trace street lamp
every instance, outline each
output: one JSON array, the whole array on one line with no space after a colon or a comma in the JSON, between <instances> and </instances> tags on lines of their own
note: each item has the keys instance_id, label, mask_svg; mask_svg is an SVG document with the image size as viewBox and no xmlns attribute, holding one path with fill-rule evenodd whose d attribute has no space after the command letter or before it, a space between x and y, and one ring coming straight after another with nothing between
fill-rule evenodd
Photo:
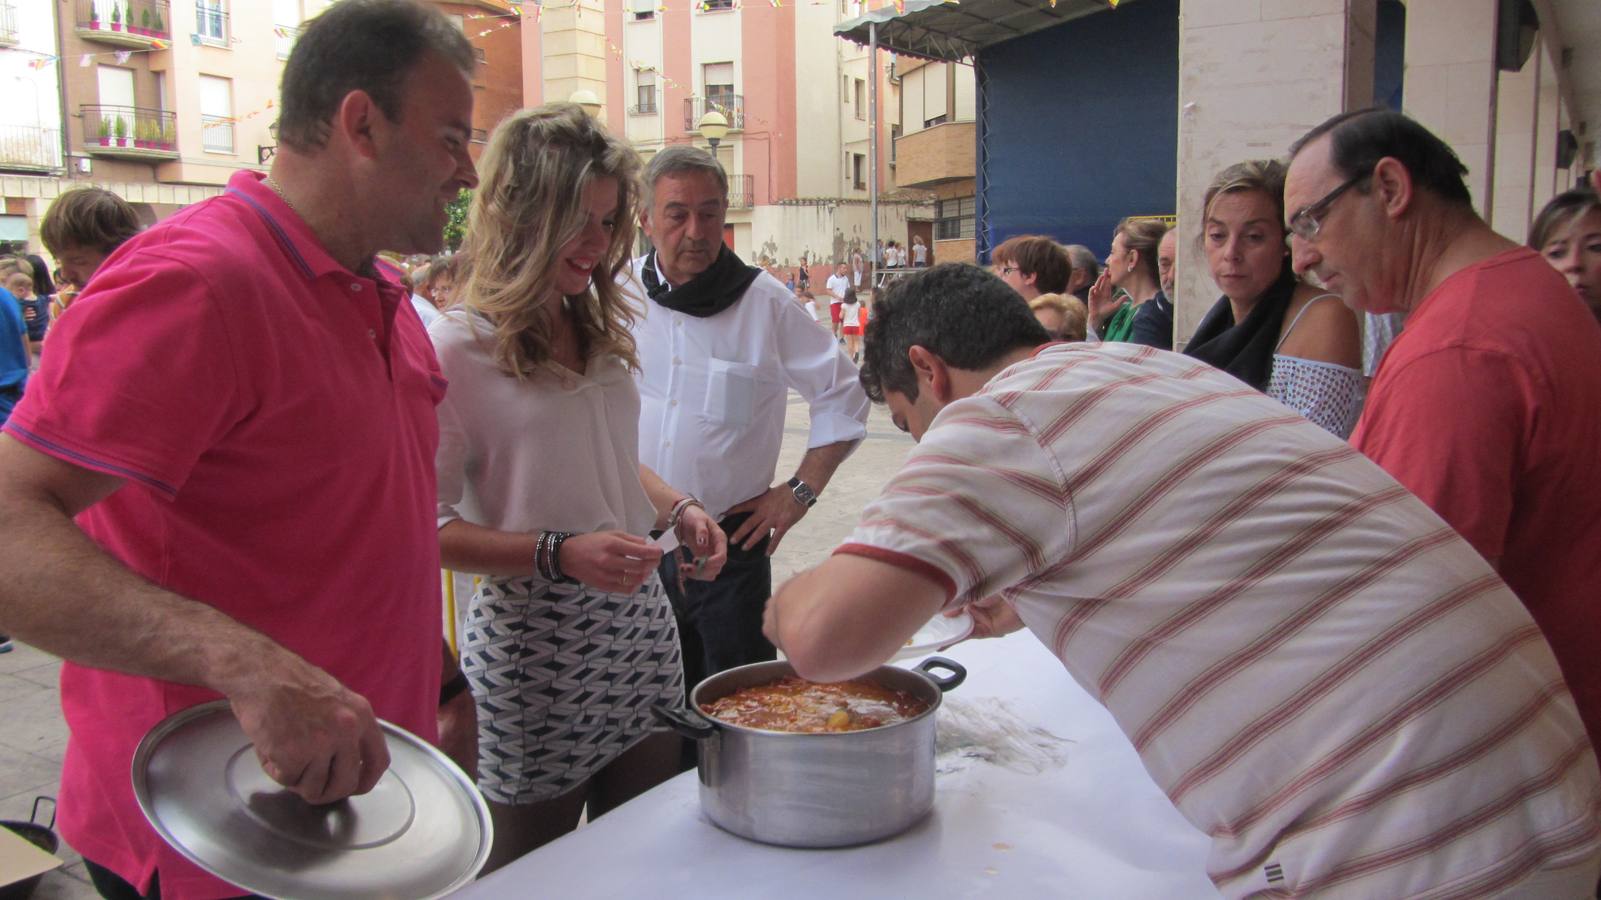
<instances>
[{"instance_id":1,"label":"street lamp","mask_svg":"<svg viewBox=\"0 0 1601 900\"><path fill-rule=\"evenodd\" d=\"M588 89L579 89L570 94L568 101L579 105L590 117L598 117L602 109L603 104L599 97L592 91Z\"/></svg>"},{"instance_id":2,"label":"street lamp","mask_svg":"<svg viewBox=\"0 0 1601 900\"><path fill-rule=\"evenodd\" d=\"M269 134L273 142L271 145L258 145L258 165L265 165L275 154L278 142L278 121L274 120L268 127Z\"/></svg>"},{"instance_id":3,"label":"street lamp","mask_svg":"<svg viewBox=\"0 0 1601 900\"><path fill-rule=\"evenodd\" d=\"M698 122L698 133L707 140L714 156L719 143L727 133L729 129L728 119L721 113L714 109L706 111Z\"/></svg>"}]
</instances>

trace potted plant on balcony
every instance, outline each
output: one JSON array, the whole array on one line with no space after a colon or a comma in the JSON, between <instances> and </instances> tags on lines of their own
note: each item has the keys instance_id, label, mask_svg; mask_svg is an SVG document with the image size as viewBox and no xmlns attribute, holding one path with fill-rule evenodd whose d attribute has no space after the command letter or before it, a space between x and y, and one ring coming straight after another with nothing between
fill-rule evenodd
<instances>
[{"instance_id":1,"label":"potted plant on balcony","mask_svg":"<svg viewBox=\"0 0 1601 900\"><path fill-rule=\"evenodd\" d=\"M114 124L114 130L117 146L125 148L128 144L128 130L126 120L120 115L116 117Z\"/></svg>"},{"instance_id":2,"label":"potted plant on balcony","mask_svg":"<svg viewBox=\"0 0 1601 900\"><path fill-rule=\"evenodd\" d=\"M144 30L135 24L135 19L130 0L125 6L124 20L127 26L127 30L132 33L143 34Z\"/></svg>"},{"instance_id":3,"label":"potted plant on balcony","mask_svg":"<svg viewBox=\"0 0 1601 900\"><path fill-rule=\"evenodd\" d=\"M109 146L111 142L111 134L113 127L111 120L107 117L102 117L98 125L98 136L100 145L105 146Z\"/></svg>"},{"instance_id":4,"label":"potted plant on balcony","mask_svg":"<svg viewBox=\"0 0 1601 900\"><path fill-rule=\"evenodd\" d=\"M121 31L121 13L120 8L117 4L113 3L111 10L111 31Z\"/></svg>"},{"instance_id":5,"label":"potted plant on balcony","mask_svg":"<svg viewBox=\"0 0 1601 900\"><path fill-rule=\"evenodd\" d=\"M89 26L90 30L99 30L100 26L100 22L97 10L91 2L89 9Z\"/></svg>"},{"instance_id":6,"label":"potted plant on balcony","mask_svg":"<svg viewBox=\"0 0 1601 900\"><path fill-rule=\"evenodd\" d=\"M158 36L167 34L167 29L158 8L154 14L153 18L152 35Z\"/></svg>"},{"instance_id":7,"label":"potted plant on balcony","mask_svg":"<svg viewBox=\"0 0 1601 900\"><path fill-rule=\"evenodd\" d=\"M158 148L169 151L175 149L175 124L173 120L169 119L162 122L160 126L160 135L158 141Z\"/></svg>"}]
</instances>

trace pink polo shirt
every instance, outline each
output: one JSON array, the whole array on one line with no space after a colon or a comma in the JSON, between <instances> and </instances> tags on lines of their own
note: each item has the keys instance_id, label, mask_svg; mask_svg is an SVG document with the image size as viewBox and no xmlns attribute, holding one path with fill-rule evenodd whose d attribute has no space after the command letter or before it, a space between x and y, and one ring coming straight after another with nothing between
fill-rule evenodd
<instances>
[{"instance_id":1,"label":"pink polo shirt","mask_svg":"<svg viewBox=\"0 0 1601 900\"><path fill-rule=\"evenodd\" d=\"M435 519L436 405L445 387L425 331L399 285L352 274L331 258L304 223L254 173L240 172L223 195L183 210L117 250L52 334L52 351L4 430L34 448L82 467L121 476L126 485L77 519L84 532L133 571L177 593L209 604L283 643L369 700L379 716L433 741L440 672L439 558ZM62 834L83 855L145 890L158 867L162 894L175 900L234 896L244 892L206 875L166 845L146 823L131 792L130 763L138 740L164 716L216 696L209 691L70 664L62 668L61 699L70 732L60 790ZM62 615L75 615L74 598L62 597Z\"/></svg>"}]
</instances>

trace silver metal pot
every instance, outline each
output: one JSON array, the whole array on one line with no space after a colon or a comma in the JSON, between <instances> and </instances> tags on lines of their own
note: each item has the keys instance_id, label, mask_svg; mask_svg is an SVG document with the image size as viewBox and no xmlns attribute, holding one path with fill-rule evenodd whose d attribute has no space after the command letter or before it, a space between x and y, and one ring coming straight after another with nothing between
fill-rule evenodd
<instances>
[{"instance_id":1,"label":"silver metal pot","mask_svg":"<svg viewBox=\"0 0 1601 900\"><path fill-rule=\"evenodd\" d=\"M886 687L907 692L929 703L924 713L903 722L861 731L818 734L763 731L721 722L700 713L706 705L741 688L770 683L796 672L787 661L756 663L721 672L702 681L691 693L689 709L655 706L656 717L698 744L701 807L715 824L732 833L761 842L794 847L839 847L876 841L910 828L931 809L933 803L936 713L943 695L963 682L967 670L952 660L933 656L912 670L884 665L863 677ZM932 669L943 669L951 674L941 679Z\"/></svg>"}]
</instances>

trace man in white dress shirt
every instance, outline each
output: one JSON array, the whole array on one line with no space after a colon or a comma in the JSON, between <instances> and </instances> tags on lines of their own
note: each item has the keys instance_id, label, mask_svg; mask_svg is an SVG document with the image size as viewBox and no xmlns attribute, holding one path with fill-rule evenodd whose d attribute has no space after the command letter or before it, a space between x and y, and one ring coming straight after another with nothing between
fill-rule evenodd
<instances>
[{"instance_id":1,"label":"man in white dress shirt","mask_svg":"<svg viewBox=\"0 0 1601 900\"><path fill-rule=\"evenodd\" d=\"M837 339L841 337L842 317L842 306L846 292L851 286L847 264L841 263L837 267L835 273L827 280L826 286L830 296L829 302L833 336Z\"/></svg>"},{"instance_id":2,"label":"man in white dress shirt","mask_svg":"<svg viewBox=\"0 0 1601 900\"><path fill-rule=\"evenodd\" d=\"M779 280L740 261L723 243L728 178L715 159L700 149L675 145L655 155L646 171L641 223L656 249L635 261L630 289L638 296L643 313L634 326L641 368L638 378L641 405L640 460L673 485L696 496L730 536L728 562L716 581L680 583L672 556L663 557L663 580L679 618L687 687L721 670L777 656L761 630L762 611L771 591L770 555L823 491L835 470L864 436L869 404L854 367L829 334L815 327ZM774 479L791 388L810 404L808 448L796 471Z\"/></svg>"}]
</instances>

